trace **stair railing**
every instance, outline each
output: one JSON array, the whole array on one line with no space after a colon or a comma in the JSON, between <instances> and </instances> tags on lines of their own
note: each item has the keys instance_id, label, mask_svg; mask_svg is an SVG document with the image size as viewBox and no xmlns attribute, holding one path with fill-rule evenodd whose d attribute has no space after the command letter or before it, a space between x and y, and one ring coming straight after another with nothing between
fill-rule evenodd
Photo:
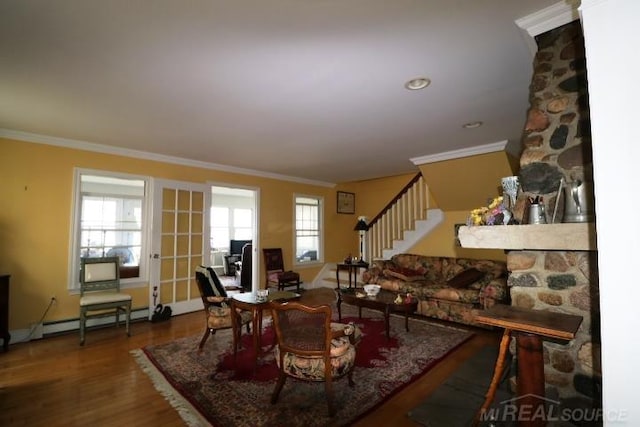
<instances>
[{"instance_id":1,"label":"stair railing","mask_svg":"<svg viewBox=\"0 0 640 427\"><path fill-rule=\"evenodd\" d=\"M414 230L416 220L426 220L429 207L429 192L428 187L420 171L369 223L369 228L366 234L366 241L365 251L367 260L382 259L384 250L393 248L393 241L402 239L406 230Z\"/></svg>"}]
</instances>

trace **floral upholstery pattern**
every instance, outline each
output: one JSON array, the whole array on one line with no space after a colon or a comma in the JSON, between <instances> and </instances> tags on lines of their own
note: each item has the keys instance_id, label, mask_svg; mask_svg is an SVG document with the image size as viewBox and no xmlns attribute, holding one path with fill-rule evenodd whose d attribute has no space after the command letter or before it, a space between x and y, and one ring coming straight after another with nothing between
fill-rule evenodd
<instances>
[{"instance_id":1,"label":"floral upholstery pattern","mask_svg":"<svg viewBox=\"0 0 640 427\"><path fill-rule=\"evenodd\" d=\"M213 305L208 307L207 326L213 329L232 328L232 319L230 315L231 309L229 306L219 307ZM241 324L249 323L252 319L252 314L250 311L242 310L236 310L240 314Z\"/></svg>"},{"instance_id":2,"label":"floral upholstery pattern","mask_svg":"<svg viewBox=\"0 0 640 427\"><path fill-rule=\"evenodd\" d=\"M352 324L344 324L331 322L331 330L337 330L344 329L346 336L335 338L331 341L331 361L332 377L337 378L346 374L353 368L355 361L357 343L360 341L362 334L361 330L356 326ZM325 375L324 370L325 366L323 357L305 357L286 352L283 358L283 369L285 373L294 377L306 380L315 381L325 381ZM275 359L278 367L280 367L280 354L279 347L275 346Z\"/></svg>"},{"instance_id":3,"label":"floral upholstery pattern","mask_svg":"<svg viewBox=\"0 0 640 427\"><path fill-rule=\"evenodd\" d=\"M377 283L384 289L401 293L410 293L419 300L418 313L429 317L475 325L474 317L478 310L490 307L497 303L508 303L509 297L506 263L501 261L427 256L415 254L397 254L389 260L376 260L371 263L368 270L363 273L364 283ZM459 288L450 286L446 283L460 273L473 268L485 273L482 277L465 287Z\"/></svg>"}]
</instances>

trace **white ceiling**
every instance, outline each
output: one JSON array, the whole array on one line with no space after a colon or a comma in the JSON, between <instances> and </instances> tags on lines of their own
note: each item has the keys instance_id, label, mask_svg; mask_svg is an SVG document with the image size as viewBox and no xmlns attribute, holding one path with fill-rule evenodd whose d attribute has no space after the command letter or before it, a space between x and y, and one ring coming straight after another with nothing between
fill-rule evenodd
<instances>
[{"instance_id":1,"label":"white ceiling","mask_svg":"<svg viewBox=\"0 0 640 427\"><path fill-rule=\"evenodd\" d=\"M519 142L525 122L533 56L516 20L555 4L556 0L121 0L0 0L0 129L88 142L331 183L387 176L418 170L409 159L506 141ZM407 91L403 86L408 79L427 75L433 83L423 91ZM476 130L463 129L462 124L480 120L485 124Z\"/></svg>"}]
</instances>

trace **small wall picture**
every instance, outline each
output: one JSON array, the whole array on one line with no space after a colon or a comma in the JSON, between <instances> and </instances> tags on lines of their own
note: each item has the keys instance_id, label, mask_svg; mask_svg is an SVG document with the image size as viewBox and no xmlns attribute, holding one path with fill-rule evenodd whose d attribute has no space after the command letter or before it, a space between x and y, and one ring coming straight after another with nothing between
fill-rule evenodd
<instances>
[{"instance_id":1,"label":"small wall picture","mask_svg":"<svg viewBox=\"0 0 640 427\"><path fill-rule=\"evenodd\" d=\"M355 214L355 194L349 192L337 191L337 213L342 214Z\"/></svg>"}]
</instances>

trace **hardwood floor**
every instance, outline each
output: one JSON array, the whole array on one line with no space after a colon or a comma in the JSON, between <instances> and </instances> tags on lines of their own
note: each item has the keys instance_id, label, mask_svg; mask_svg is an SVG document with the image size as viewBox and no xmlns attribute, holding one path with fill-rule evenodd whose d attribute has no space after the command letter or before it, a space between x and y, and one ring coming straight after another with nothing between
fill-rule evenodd
<instances>
[{"instance_id":1,"label":"hardwood floor","mask_svg":"<svg viewBox=\"0 0 640 427\"><path fill-rule=\"evenodd\" d=\"M131 325L131 337L127 337L123 327L111 327L88 331L85 345L80 348L78 332L71 333L30 342L11 345L8 352L0 354L0 426L154 426L184 426L183 422L177 413L155 389L147 376L139 368L129 351L150 344L156 344L203 333L203 313L197 312L173 317L170 321L161 323L136 322ZM476 335L423 376L356 425L361 426L418 426L407 417L406 413L430 394L462 363L485 345L498 345L500 333L475 329Z\"/></svg>"}]
</instances>

